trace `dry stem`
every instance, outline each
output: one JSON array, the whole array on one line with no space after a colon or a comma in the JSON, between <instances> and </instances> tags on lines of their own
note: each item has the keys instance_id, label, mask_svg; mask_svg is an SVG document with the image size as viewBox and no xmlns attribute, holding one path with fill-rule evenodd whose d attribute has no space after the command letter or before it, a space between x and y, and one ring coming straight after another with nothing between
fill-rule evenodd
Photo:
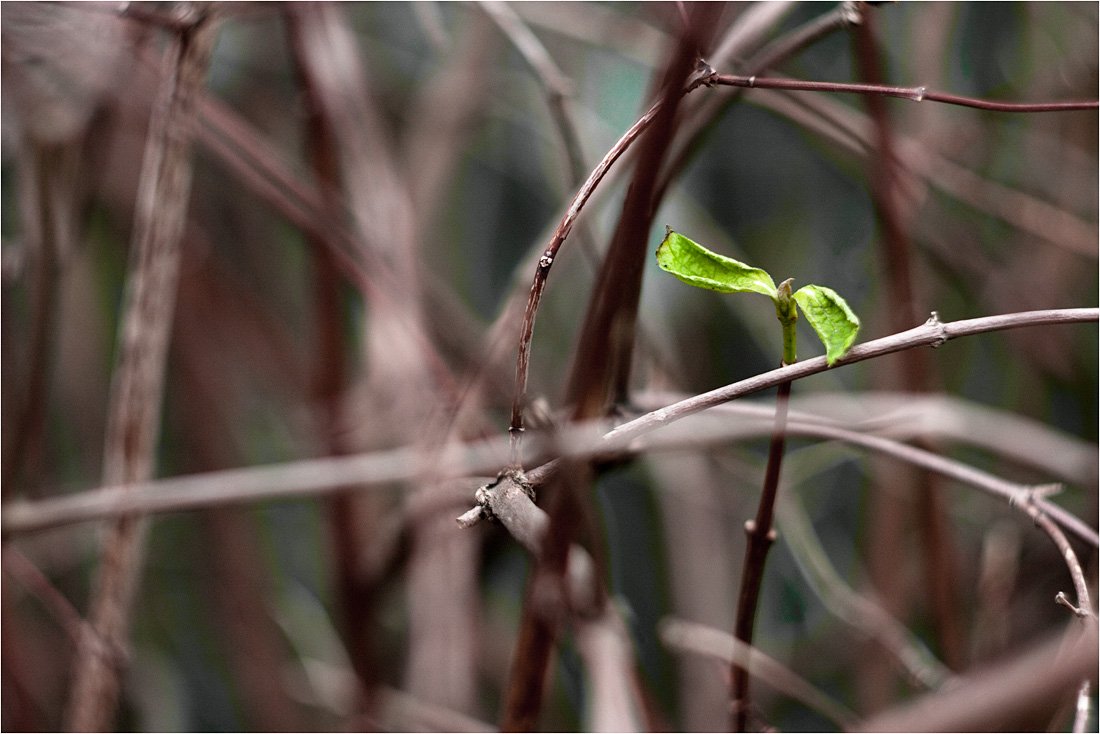
<instances>
[{"instance_id":1,"label":"dry stem","mask_svg":"<svg viewBox=\"0 0 1100 734\"><path fill-rule=\"evenodd\" d=\"M112 391L104 460L104 483L126 487L149 479L152 473L157 426L159 422L165 365L177 282L178 263L192 173L189 155L195 97L203 85L217 26L209 12L188 7L183 10L189 25L173 38L165 59L167 74L153 107L139 186L130 269L119 336L119 356ZM118 697L120 668L125 658L130 609L137 582L145 527L138 516L129 514L118 517L104 544L102 568L93 596L91 615L76 656L72 691L66 716L67 728L79 731L98 731L109 727Z\"/></svg>"}]
</instances>

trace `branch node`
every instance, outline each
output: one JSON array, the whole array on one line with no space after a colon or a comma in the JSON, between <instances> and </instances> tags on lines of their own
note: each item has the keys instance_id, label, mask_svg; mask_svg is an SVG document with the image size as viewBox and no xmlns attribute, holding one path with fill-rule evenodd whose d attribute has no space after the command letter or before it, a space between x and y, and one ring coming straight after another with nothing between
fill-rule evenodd
<instances>
[{"instance_id":1,"label":"branch node","mask_svg":"<svg viewBox=\"0 0 1100 734\"><path fill-rule=\"evenodd\" d=\"M940 319L937 311L931 311L930 316L923 325L937 329L937 336L936 340L932 342L931 347L934 349L938 348L947 342L948 338L946 327Z\"/></svg>"},{"instance_id":2,"label":"branch node","mask_svg":"<svg viewBox=\"0 0 1100 734\"><path fill-rule=\"evenodd\" d=\"M718 73L706 60L700 57L696 61L696 66L688 80L687 91L689 92L701 86L713 87L716 86L716 80Z\"/></svg>"},{"instance_id":3,"label":"branch node","mask_svg":"<svg viewBox=\"0 0 1100 734\"><path fill-rule=\"evenodd\" d=\"M1055 603L1065 607L1071 611L1076 616L1080 618L1086 618L1090 616L1090 614L1088 610L1073 604L1068 598L1065 593L1060 591L1055 595Z\"/></svg>"},{"instance_id":4,"label":"branch node","mask_svg":"<svg viewBox=\"0 0 1100 734\"><path fill-rule=\"evenodd\" d=\"M456 518L456 522L464 529L474 526L482 520L497 521L498 519L492 509L491 504L491 490L498 485L505 479L511 480L534 503L536 499L536 494L533 486L521 468L510 467L500 471L493 482L478 487L475 491L475 506Z\"/></svg>"},{"instance_id":5,"label":"branch node","mask_svg":"<svg viewBox=\"0 0 1100 734\"><path fill-rule=\"evenodd\" d=\"M1063 485L1059 483L1048 483L1050 484L1034 485L1023 488L1014 494L1009 501L1011 507L1032 507L1038 512L1043 512L1038 506L1038 500L1043 500L1059 493L1063 490Z\"/></svg>"}]
</instances>

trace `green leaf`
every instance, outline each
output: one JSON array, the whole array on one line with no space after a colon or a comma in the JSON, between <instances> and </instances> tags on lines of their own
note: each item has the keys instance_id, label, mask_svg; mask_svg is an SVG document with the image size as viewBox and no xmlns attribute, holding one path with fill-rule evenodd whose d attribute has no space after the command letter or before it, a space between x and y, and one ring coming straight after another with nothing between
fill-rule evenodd
<instances>
[{"instance_id":1,"label":"green leaf","mask_svg":"<svg viewBox=\"0 0 1100 734\"><path fill-rule=\"evenodd\" d=\"M847 352L855 340L860 327L860 321L841 296L831 289L823 286L807 285L795 292L793 297L807 319L825 346L827 362L830 366Z\"/></svg>"},{"instance_id":2,"label":"green leaf","mask_svg":"<svg viewBox=\"0 0 1100 734\"><path fill-rule=\"evenodd\" d=\"M657 252L658 265L688 284L724 293L753 292L768 296L774 300L777 296L777 290L773 280L767 272L713 252L685 237L669 229Z\"/></svg>"}]
</instances>

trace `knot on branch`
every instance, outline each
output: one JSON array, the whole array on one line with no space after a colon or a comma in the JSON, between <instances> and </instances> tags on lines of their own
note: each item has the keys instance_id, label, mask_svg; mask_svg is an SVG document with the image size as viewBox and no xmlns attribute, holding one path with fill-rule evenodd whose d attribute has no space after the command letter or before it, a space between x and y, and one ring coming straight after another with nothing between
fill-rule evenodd
<instances>
[{"instance_id":1,"label":"knot on branch","mask_svg":"<svg viewBox=\"0 0 1100 734\"><path fill-rule=\"evenodd\" d=\"M494 500L493 491L504 482L508 483L520 489L525 496L533 503L536 499L534 487L527 479L522 469L511 467L501 471L493 482L481 486L474 492L475 506L456 519L460 527L466 528L471 527L481 520L498 521L499 519L493 508Z\"/></svg>"},{"instance_id":2,"label":"knot on branch","mask_svg":"<svg viewBox=\"0 0 1100 734\"><path fill-rule=\"evenodd\" d=\"M1041 513L1042 511L1038 506L1038 500L1042 500L1059 493L1063 490L1063 486L1059 483L1044 484L1029 486L1018 491L1010 497L1009 502L1011 507L1021 507L1027 509L1031 509Z\"/></svg>"},{"instance_id":3,"label":"knot on branch","mask_svg":"<svg viewBox=\"0 0 1100 734\"><path fill-rule=\"evenodd\" d=\"M938 348L947 342L948 338L947 330L945 325L940 319L937 311L932 311L929 317L924 324L924 326L936 329L936 338L931 345L932 348Z\"/></svg>"},{"instance_id":4,"label":"knot on branch","mask_svg":"<svg viewBox=\"0 0 1100 734\"><path fill-rule=\"evenodd\" d=\"M695 67L690 75L685 92L690 92L701 86L711 87L715 86L718 73L707 61L701 58L697 58Z\"/></svg>"}]
</instances>

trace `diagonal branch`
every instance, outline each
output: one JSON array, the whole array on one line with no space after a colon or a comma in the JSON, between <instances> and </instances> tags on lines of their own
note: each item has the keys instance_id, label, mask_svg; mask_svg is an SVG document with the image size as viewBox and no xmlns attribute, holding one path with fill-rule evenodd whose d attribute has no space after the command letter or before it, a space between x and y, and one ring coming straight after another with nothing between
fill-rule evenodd
<instances>
[{"instance_id":1,"label":"diagonal branch","mask_svg":"<svg viewBox=\"0 0 1100 734\"><path fill-rule=\"evenodd\" d=\"M152 474L180 253L192 175L190 144L195 112L195 99L203 86L216 35L213 13L186 5L180 11L188 27L173 36L165 58L166 76L153 103L137 198L133 246L119 334L118 361L114 377L105 443L104 483L125 487L148 480ZM117 702L120 670L125 654L130 608L137 583L145 526L138 515L128 514L118 517L104 543L102 568L93 595L89 627L85 629L76 656L73 687L66 717L67 727L79 731L98 731L110 727Z\"/></svg>"},{"instance_id":2,"label":"diagonal branch","mask_svg":"<svg viewBox=\"0 0 1100 734\"><path fill-rule=\"evenodd\" d=\"M2 505L0 524L4 537L132 513L146 514L185 511L205 507L322 495L349 484L376 486L413 479L421 472L421 455L410 447L330 459L317 459L131 484L129 488L107 485L98 489L32 502L16 500ZM588 432L571 440L563 428L560 439L566 454L579 457L607 454L631 449L635 440L669 424L714 407L785 382L801 379L842 366L924 346L940 346L950 339L1027 326L1097 322L1100 318L1100 308L1084 308L1023 312L950 322L931 320L914 329L856 345L830 369L824 357L811 358L663 406L607 431L579 428ZM469 474L495 471L504 447L499 443L445 445L440 452L436 470ZM1094 546L1098 544L1097 533L1047 500L1038 500L1044 512ZM526 479L535 486L557 470L557 461L550 461L526 472Z\"/></svg>"}]
</instances>

